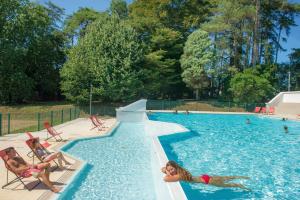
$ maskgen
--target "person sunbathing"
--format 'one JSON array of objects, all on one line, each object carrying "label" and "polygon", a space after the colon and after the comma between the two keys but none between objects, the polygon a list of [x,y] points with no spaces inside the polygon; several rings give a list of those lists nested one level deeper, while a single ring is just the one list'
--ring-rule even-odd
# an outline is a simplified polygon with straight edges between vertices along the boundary
[{"label": "person sunbathing", "polygon": [[180,166],[174,161],[169,161],[166,165],[166,166],[160,170],[167,175],[164,177],[164,181],[169,182],[183,181],[195,183],[200,183],[207,184],[219,187],[236,187],[250,191],[252,190],[247,188],[244,185],[236,183],[229,183],[227,182],[236,179],[249,179],[249,177],[243,176],[210,176],[206,174],[199,176],[192,176],[190,172]]},{"label": "person sunbathing", "polygon": [[37,156],[41,158],[43,162],[50,162],[55,159],[57,159],[59,164],[59,168],[61,169],[65,169],[64,168],[62,161],[66,164],[64,165],[70,165],[71,163],[67,161],[61,152],[53,152],[51,153],[45,150],[45,148],[41,146],[41,145],[38,138],[34,138],[32,142],[32,149]]},{"label": "person sunbathing", "polygon": [[24,159],[18,156],[17,156],[16,152],[14,148],[9,148],[4,152],[7,154],[8,158],[7,163],[10,169],[18,175],[23,177],[27,177],[31,175],[36,178],[41,178],[43,183],[50,188],[50,190],[56,193],[58,193],[61,189],[62,188],[55,187],[49,178],[50,174],[49,173],[50,163],[44,163],[33,165],[28,164]]}]

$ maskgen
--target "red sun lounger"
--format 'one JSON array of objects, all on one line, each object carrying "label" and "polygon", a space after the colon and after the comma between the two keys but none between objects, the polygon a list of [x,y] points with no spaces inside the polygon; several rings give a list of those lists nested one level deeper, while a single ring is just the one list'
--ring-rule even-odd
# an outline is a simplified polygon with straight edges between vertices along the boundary
[{"label": "red sun lounger", "polygon": [[255,107],[254,112],[255,113],[259,113],[261,109],[261,107]]},{"label": "red sun lounger", "polygon": [[[48,123],[50,122],[44,122],[44,127],[46,128],[47,132],[47,138],[46,140],[53,138],[58,142],[62,141],[63,140],[61,136],[59,136],[63,133],[62,132],[58,132]],[[48,134],[50,134],[50,137],[48,137]]]},{"label": "red sun lounger", "polygon": [[268,114],[273,115],[275,112],[275,108],[273,107],[269,107],[269,111]]},{"label": "red sun lounger", "polygon": [[104,123],[98,120],[98,119],[95,115],[91,115],[89,118],[91,121],[94,127],[93,126],[90,130],[97,128],[98,128],[99,131],[101,131],[104,127],[105,129],[104,124]]},{"label": "red sun lounger", "polygon": [[[45,141],[42,143],[40,144],[45,148],[47,148],[52,145],[46,141]],[[30,133],[32,132],[26,132],[26,135],[30,138],[28,139],[33,139],[34,138],[32,134]],[[35,157],[34,156],[33,152],[31,151],[27,153],[27,156],[31,158]]]},{"label": "red sun lounger", "polygon": [[266,107],[262,107],[260,112],[262,113],[266,113]]},{"label": "red sun lounger", "polygon": [[[10,147],[0,151],[0,156],[4,162],[5,166],[7,170],[7,179],[6,184],[2,186],[2,190],[3,189],[7,186],[14,183],[19,181],[23,184],[26,189],[30,191],[36,187],[41,181],[38,177],[38,182],[30,188],[26,185],[23,181],[24,178],[28,178],[32,176],[31,174],[23,173],[24,174],[19,174],[13,171],[10,167],[7,161],[8,161],[8,157],[6,153],[6,149],[7,150],[14,147]],[[16,178],[10,181],[9,182],[8,173],[9,171],[13,173],[16,177]],[[20,157],[22,160],[22,157],[16,152],[17,157]]]},{"label": "red sun lounger", "polygon": [[[45,152],[50,153],[43,145],[39,143],[39,139],[37,136],[36,138],[32,138],[27,140],[26,142],[27,146],[31,149],[31,153],[32,151],[34,155],[33,158],[33,164],[34,162],[34,157],[37,157],[38,158],[40,162],[45,162],[42,157],[39,156],[36,152],[33,147],[33,143],[36,139]],[[53,159],[54,160],[50,160],[54,162],[56,166],[53,170],[53,171],[56,170],[59,166],[57,162]]]}]

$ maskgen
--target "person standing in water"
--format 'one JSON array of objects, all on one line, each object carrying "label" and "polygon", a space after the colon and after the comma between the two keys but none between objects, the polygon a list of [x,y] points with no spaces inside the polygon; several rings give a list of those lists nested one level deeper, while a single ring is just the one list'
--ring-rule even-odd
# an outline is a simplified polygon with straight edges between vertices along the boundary
[{"label": "person standing in water", "polygon": [[288,130],[288,126],[286,125],[284,125],[284,129],[285,133],[286,133],[290,132]]},{"label": "person standing in water", "polygon": [[250,124],[251,123],[249,118],[246,119],[246,124]]},{"label": "person standing in water", "polygon": [[210,176],[206,174],[199,176],[192,176],[192,174],[188,171],[180,166],[174,161],[169,161],[166,165],[166,166],[160,170],[167,175],[164,177],[164,181],[169,182],[184,181],[194,183],[199,183],[211,185],[218,187],[237,187],[246,190],[250,191],[252,190],[248,188],[241,184],[237,183],[233,183],[227,182],[236,179],[250,179],[249,177],[245,176]]}]

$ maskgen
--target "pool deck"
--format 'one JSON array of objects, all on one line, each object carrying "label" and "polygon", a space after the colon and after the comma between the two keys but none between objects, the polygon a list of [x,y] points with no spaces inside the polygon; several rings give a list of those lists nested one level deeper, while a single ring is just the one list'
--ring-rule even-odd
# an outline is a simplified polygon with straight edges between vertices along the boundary
[{"label": "pool deck", "polygon": [[[100,132],[96,129],[90,130],[92,128],[92,124],[90,120],[85,118],[81,118],[53,127],[59,132],[63,132],[62,137],[65,140],[62,142],[57,142],[53,139],[47,140],[51,145],[48,149],[51,151],[56,151],[62,146],[68,142],[80,138],[93,137],[105,134],[113,128],[116,123],[116,119],[114,118],[104,119],[106,128]],[[8,186],[4,189],[1,188],[6,182],[6,175],[7,171],[4,165],[4,162],[0,159],[0,199],[7,200],[15,200],[19,199],[26,200],[37,200],[49,199],[54,197],[54,193],[47,189],[47,188],[44,184],[40,183],[36,188],[29,192],[19,181]],[[0,138],[0,150],[4,149],[11,146],[15,148],[20,155],[29,163],[33,162],[32,158],[27,157],[27,154],[30,150],[24,142],[29,138],[23,133],[18,134],[13,134],[2,136]],[[73,175],[81,168],[83,164],[82,161],[76,159],[70,156],[66,156],[66,159],[73,164],[65,170],[56,170],[50,174],[50,179],[56,186],[64,188]],[[33,132],[33,137],[39,137],[41,141],[45,140],[47,136],[46,132],[47,131],[43,130],[38,132]],[[26,185],[31,186],[35,183],[37,179],[31,177],[29,178],[25,178],[24,181]],[[10,180],[16,177],[13,174],[9,172],[9,180]],[[38,161],[35,159],[35,163]]]}]

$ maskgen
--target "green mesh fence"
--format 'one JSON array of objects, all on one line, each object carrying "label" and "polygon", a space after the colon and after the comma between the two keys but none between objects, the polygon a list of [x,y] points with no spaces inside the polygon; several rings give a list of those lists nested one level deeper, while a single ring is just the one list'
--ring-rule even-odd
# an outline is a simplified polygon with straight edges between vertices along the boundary
[{"label": "green mesh fence", "polygon": [[0,116],[0,135],[4,135],[14,133],[19,133],[29,131],[38,131],[44,129],[44,122],[48,122],[53,125],[57,125],[77,118],[80,116],[80,112],[78,108],[75,107],[61,110],[56,110],[47,112],[31,113],[1,113]]}]

